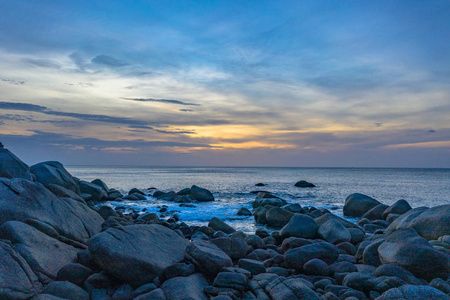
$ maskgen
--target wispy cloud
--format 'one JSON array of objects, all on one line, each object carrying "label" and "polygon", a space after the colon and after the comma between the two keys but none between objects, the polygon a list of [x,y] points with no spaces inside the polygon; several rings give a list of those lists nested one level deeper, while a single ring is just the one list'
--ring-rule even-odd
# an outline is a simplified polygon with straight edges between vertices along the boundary
[{"label": "wispy cloud", "polygon": [[10,84],[17,85],[22,85],[26,83],[27,82],[23,80],[19,81],[8,79],[0,78],[0,81],[6,82]]},{"label": "wispy cloud", "polygon": [[129,63],[122,61],[111,56],[106,55],[102,54],[95,57],[91,60],[92,63],[97,64],[104,65],[110,67],[116,68],[117,67],[123,67],[129,65]]},{"label": "wispy cloud", "polygon": [[149,98],[131,98],[121,97],[121,99],[133,101],[144,102],[149,102],[164,103],[180,105],[187,106],[200,106],[200,104],[191,103],[187,102],[184,102],[180,100],[159,99]]}]

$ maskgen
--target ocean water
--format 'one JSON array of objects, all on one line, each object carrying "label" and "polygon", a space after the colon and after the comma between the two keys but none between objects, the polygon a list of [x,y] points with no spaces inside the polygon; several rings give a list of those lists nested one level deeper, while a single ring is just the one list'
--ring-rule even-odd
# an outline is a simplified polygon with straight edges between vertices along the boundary
[{"label": "ocean water", "polygon": [[[237,216],[238,208],[245,207],[251,210],[251,203],[256,197],[250,191],[265,190],[292,203],[321,208],[328,208],[341,217],[345,198],[351,193],[361,193],[372,197],[385,204],[389,205],[400,199],[406,199],[413,207],[450,204],[450,169],[392,169],[370,168],[260,168],[238,167],[165,167],[83,166],[67,166],[68,171],[73,175],[83,180],[90,181],[100,177],[110,188],[115,188],[125,194],[132,188],[146,189],[154,187],[162,191],[176,191],[195,185],[209,189],[215,197],[215,202],[197,203],[195,208],[182,208],[176,203],[158,200],[150,196],[145,201],[132,201],[108,202],[108,205],[123,207],[143,211],[157,212],[162,205],[168,206],[168,210],[177,211],[181,220],[189,224],[206,224],[214,216],[221,218],[234,227],[245,232],[254,232],[257,227],[252,216],[248,217]],[[315,184],[316,188],[298,188],[293,185],[300,180],[306,180]],[[255,184],[260,182],[267,185],[263,187],[256,187]]]}]

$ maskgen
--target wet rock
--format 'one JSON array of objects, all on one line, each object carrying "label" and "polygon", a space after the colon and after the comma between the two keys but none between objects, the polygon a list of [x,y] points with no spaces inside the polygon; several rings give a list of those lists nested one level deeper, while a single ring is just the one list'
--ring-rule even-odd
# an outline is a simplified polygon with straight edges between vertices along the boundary
[{"label": "wet rock", "polygon": [[325,263],[330,264],[334,263],[338,257],[339,253],[337,247],[330,243],[325,242],[316,243],[307,245],[300,247],[287,251],[284,255],[285,261],[287,266],[296,270],[301,271],[303,270],[303,265],[310,260],[315,258],[323,260]]},{"label": "wet rock", "polygon": [[110,217],[116,217],[117,215],[117,214],[112,207],[108,206],[101,206],[97,211],[104,220],[107,220],[109,216]]},{"label": "wet rock", "polygon": [[90,195],[84,200],[100,201],[106,200],[107,196],[107,194],[102,187],[99,186],[95,184],[85,181],[80,181],[79,183],[80,189],[82,196],[83,194]]},{"label": "wet rock", "polygon": [[153,224],[151,225],[134,225],[111,228],[95,236],[89,240],[89,250],[99,266],[113,275],[125,282],[133,282],[133,284],[144,283],[151,281],[168,267],[183,260],[185,251],[188,241],[167,228],[160,225]]},{"label": "wet rock", "polygon": [[200,274],[196,273],[187,277],[176,277],[166,281],[162,284],[161,288],[164,292],[166,299],[175,300],[184,300],[189,299],[204,300],[208,300],[207,296],[203,292],[203,288],[207,286],[208,284],[207,280]]},{"label": "wet rock", "polygon": [[215,245],[206,241],[200,240],[193,240],[186,248],[185,255],[186,259],[190,261],[196,265],[196,267],[204,273],[213,276],[221,272],[224,267],[228,267],[232,266],[232,261],[230,257],[218,247]]},{"label": "wet rock", "polygon": [[294,186],[297,187],[304,188],[308,188],[315,187],[315,185],[311,183],[304,180],[299,180],[301,181],[296,182]]},{"label": "wet rock", "polygon": [[62,242],[54,238],[50,237],[36,229],[24,223],[16,221],[10,221],[0,225],[0,238],[10,240],[15,250],[19,252],[42,283],[48,283],[56,279],[58,271],[64,266],[68,264],[76,261],[78,249]]},{"label": "wet rock", "polygon": [[374,207],[365,213],[362,217],[371,220],[378,220],[383,218],[383,214],[387,208],[389,208],[390,207],[384,204],[378,204],[378,205]]},{"label": "wet rock", "polygon": [[263,186],[267,186],[263,183],[258,183],[256,184],[255,185],[255,186],[262,187]]},{"label": "wet rock", "polygon": [[299,214],[295,214],[284,227],[280,230],[280,234],[282,238],[292,237],[296,237],[310,239],[314,238],[317,234],[318,226],[314,219],[306,215]]},{"label": "wet rock", "polygon": [[404,200],[402,199],[397,201],[386,209],[383,213],[381,218],[386,220],[388,215],[391,214],[396,214],[401,215],[407,212],[412,209],[412,208],[406,200]]},{"label": "wet rock", "polygon": [[336,244],[344,242],[348,242],[351,240],[351,236],[348,230],[339,222],[335,220],[329,220],[320,226],[317,232],[320,237],[331,243]]},{"label": "wet rock", "polygon": [[251,211],[244,207],[242,207],[242,209],[241,207],[237,213],[237,215],[242,216],[250,216],[252,215]]},{"label": "wet rock", "polygon": [[361,217],[363,215],[368,211],[374,207],[382,203],[368,196],[359,193],[355,193],[348,196],[345,200],[344,209],[343,207],[343,212],[345,216],[357,217]]},{"label": "wet rock", "polygon": [[67,281],[54,281],[46,286],[43,292],[60,298],[72,300],[89,300],[89,294],[84,290],[80,287],[74,284]]},{"label": "wet rock", "polygon": [[265,248],[265,242],[259,236],[255,235],[247,235],[249,236],[245,237],[245,242],[250,246],[251,246],[255,249],[261,249]]},{"label": "wet rock", "polygon": [[297,213],[299,214],[304,212],[304,211],[300,204],[296,203],[290,203],[292,204],[287,204],[282,206],[281,208],[282,208],[289,211],[293,213]]},{"label": "wet rock", "polygon": [[42,287],[33,271],[22,256],[17,251],[12,248],[11,244],[4,241],[0,241],[0,299],[29,299],[41,291]]},{"label": "wet rock", "polygon": [[414,229],[411,228],[407,229],[402,229],[395,232],[390,235],[386,239],[378,248],[379,256],[382,263],[387,265],[387,263],[399,266],[412,272],[415,276],[429,280],[439,277],[445,279],[447,279],[449,271],[448,269],[449,265],[447,256],[444,254],[434,249],[425,239],[418,235]]},{"label": "wet rock", "polygon": [[448,300],[449,296],[438,290],[432,287],[426,286],[404,285],[403,286],[396,288],[391,289],[383,293],[377,300],[401,300],[418,299],[441,300]]},{"label": "wet rock", "polygon": [[270,226],[274,228],[281,228],[287,224],[293,216],[294,214],[291,212],[283,209],[279,207],[274,207],[269,209],[266,213],[266,218],[268,226]]},{"label": "wet rock", "polygon": [[209,221],[208,226],[216,231],[221,231],[227,234],[231,234],[231,233],[235,232],[235,229],[223,221],[216,217],[214,217]]},{"label": "wet rock", "polygon": [[206,189],[198,187],[199,186],[193,185],[191,188],[191,194],[195,200],[196,200],[199,202],[203,202],[214,201],[214,197],[210,191]]},{"label": "wet rock", "polygon": [[267,224],[266,213],[267,213],[267,209],[262,206],[259,206],[254,210],[253,215],[255,219],[256,223],[263,224]]},{"label": "wet rock", "polygon": [[104,182],[100,179],[96,179],[92,181],[91,182],[91,183],[96,185],[100,187],[107,193],[108,193],[110,189],[109,188],[106,184],[105,182]]}]

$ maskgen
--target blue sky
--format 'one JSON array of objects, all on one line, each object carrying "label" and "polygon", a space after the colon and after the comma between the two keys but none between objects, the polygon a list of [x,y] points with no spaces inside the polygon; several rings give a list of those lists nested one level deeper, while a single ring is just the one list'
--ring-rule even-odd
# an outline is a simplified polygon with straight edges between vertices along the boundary
[{"label": "blue sky", "polygon": [[45,160],[59,160],[67,164],[211,165],[252,166],[450,167],[450,1],[88,1],[1,1],[0,6],[0,141],[30,164]]}]

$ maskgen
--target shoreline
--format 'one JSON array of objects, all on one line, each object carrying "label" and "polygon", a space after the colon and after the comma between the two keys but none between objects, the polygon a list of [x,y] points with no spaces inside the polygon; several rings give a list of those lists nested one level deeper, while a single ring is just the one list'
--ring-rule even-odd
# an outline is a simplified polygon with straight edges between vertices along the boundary
[{"label": "shoreline", "polygon": [[269,226],[270,230],[259,228],[252,234],[245,234],[212,215],[207,226],[188,225],[176,212],[171,212],[161,205],[158,213],[129,211],[103,204],[121,198],[133,201],[146,201],[149,196],[195,209],[215,201],[213,192],[195,185],[177,192],[143,191],[134,188],[126,195],[110,188],[100,179],[89,182],[75,178],[59,162],[44,162],[30,167],[6,149],[0,147],[0,195],[3,200],[0,205],[0,243],[2,254],[0,285],[0,297],[11,299],[214,299],[390,299],[401,294],[401,299],[420,298],[450,299],[450,204],[430,208],[412,207],[403,199],[387,206],[363,194],[351,194],[344,200],[343,211],[345,216],[358,219],[356,224],[338,216],[328,210],[291,203],[270,193],[261,192],[255,195],[251,209],[241,211],[258,224]]}]

